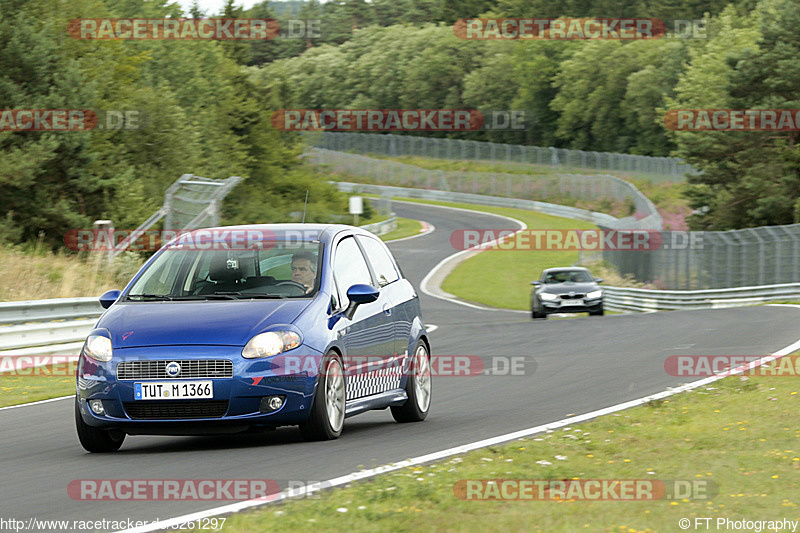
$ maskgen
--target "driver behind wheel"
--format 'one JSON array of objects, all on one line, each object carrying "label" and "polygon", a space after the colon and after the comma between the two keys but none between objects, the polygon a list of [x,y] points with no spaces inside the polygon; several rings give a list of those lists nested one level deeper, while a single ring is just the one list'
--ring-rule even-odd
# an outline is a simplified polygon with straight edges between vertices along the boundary
[{"label": "driver behind wheel", "polygon": [[305,292],[308,293],[312,291],[315,284],[317,264],[317,259],[313,253],[306,251],[299,251],[292,255],[291,270],[291,277],[292,281],[302,284],[305,288]]}]

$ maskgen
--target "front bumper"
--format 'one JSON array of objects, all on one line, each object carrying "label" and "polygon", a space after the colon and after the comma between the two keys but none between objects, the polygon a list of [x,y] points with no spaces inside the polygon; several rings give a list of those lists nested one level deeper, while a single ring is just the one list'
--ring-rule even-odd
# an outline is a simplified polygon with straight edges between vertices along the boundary
[{"label": "front bumper", "polygon": [[[118,428],[133,434],[167,434],[180,435],[243,431],[253,427],[273,427],[303,423],[309,415],[319,372],[306,370],[306,366],[300,366],[304,371],[287,371],[276,357],[246,359],[241,356],[241,347],[229,346],[158,346],[151,347],[115,349],[111,362],[100,363],[82,354],[78,363],[76,392],[81,416],[85,423],[93,427]],[[223,378],[161,379],[117,379],[117,365],[124,361],[147,360],[166,360],[180,362],[192,359],[230,360],[233,364],[232,377]],[[213,399],[162,400],[135,400],[133,384],[157,381],[183,382],[196,380],[211,381],[213,385]],[[322,353],[302,345],[280,355],[307,358],[315,364],[321,360]],[[277,395],[286,396],[283,404],[277,411],[261,412],[261,398]],[[105,414],[99,416],[89,409],[88,400],[102,400]]]},{"label": "front bumper", "polygon": [[548,301],[540,300],[542,310],[548,314],[563,313],[570,313],[593,312],[599,309],[603,303],[602,295],[600,298],[586,299],[585,298],[582,305],[563,305],[564,300]]}]

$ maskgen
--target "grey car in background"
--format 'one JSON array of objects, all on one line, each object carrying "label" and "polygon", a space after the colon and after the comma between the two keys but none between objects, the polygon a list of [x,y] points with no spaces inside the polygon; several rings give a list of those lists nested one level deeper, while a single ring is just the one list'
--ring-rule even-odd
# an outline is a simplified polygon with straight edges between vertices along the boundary
[{"label": "grey car in background", "polygon": [[604,314],[603,303],[603,292],[599,285],[603,280],[599,278],[594,278],[588,269],[580,267],[546,268],[542,273],[541,279],[532,281],[533,289],[531,295],[531,314],[533,319],[545,319],[548,314],[559,313],[578,313],[587,312],[591,315],[599,316]]}]

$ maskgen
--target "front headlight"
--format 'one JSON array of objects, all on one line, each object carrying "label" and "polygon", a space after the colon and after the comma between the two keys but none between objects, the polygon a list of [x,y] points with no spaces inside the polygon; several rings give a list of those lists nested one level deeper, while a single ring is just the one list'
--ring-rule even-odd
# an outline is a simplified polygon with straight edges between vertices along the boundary
[{"label": "front headlight", "polygon": [[542,300],[547,301],[554,301],[558,299],[558,296],[554,294],[543,292],[538,294],[540,295],[539,296]]},{"label": "front headlight", "polygon": [[299,334],[293,331],[271,331],[254,336],[247,344],[242,351],[242,356],[246,358],[255,358],[272,356],[297,347],[301,344],[301,339]]},{"label": "front headlight", "polygon": [[100,362],[107,362],[111,360],[112,356],[112,344],[110,338],[102,335],[89,335],[86,340],[84,347],[84,353],[90,357]]},{"label": "front headlight", "polygon": [[602,296],[602,290],[596,290],[594,291],[588,292],[586,296],[589,299],[598,298]]}]

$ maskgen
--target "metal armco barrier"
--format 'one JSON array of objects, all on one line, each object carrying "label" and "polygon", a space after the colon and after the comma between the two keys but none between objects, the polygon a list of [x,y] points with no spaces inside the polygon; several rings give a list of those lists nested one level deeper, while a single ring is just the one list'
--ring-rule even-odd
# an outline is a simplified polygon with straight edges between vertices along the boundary
[{"label": "metal armco barrier", "polygon": [[104,310],[95,296],[86,298],[71,298],[0,303],[0,355],[8,356],[37,355],[73,355],[79,352],[84,340],[98,318]]},{"label": "metal armco barrier", "polygon": [[57,320],[65,320],[98,317],[103,311],[98,299],[93,297],[83,297],[79,298],[70,298],[24,301],[0,302],[0,325],[19,324],[30,322],[39,322]]},{"label": "metal armco barrier", "polygon": [[609,310],[616,311],[651,312],[669,310],[691,310],[746,306],[773,301],[790,300],[800,300],[800,283],[719,289],[688,291],[640,289],[636,288],[604,287],[604,307]]}]

